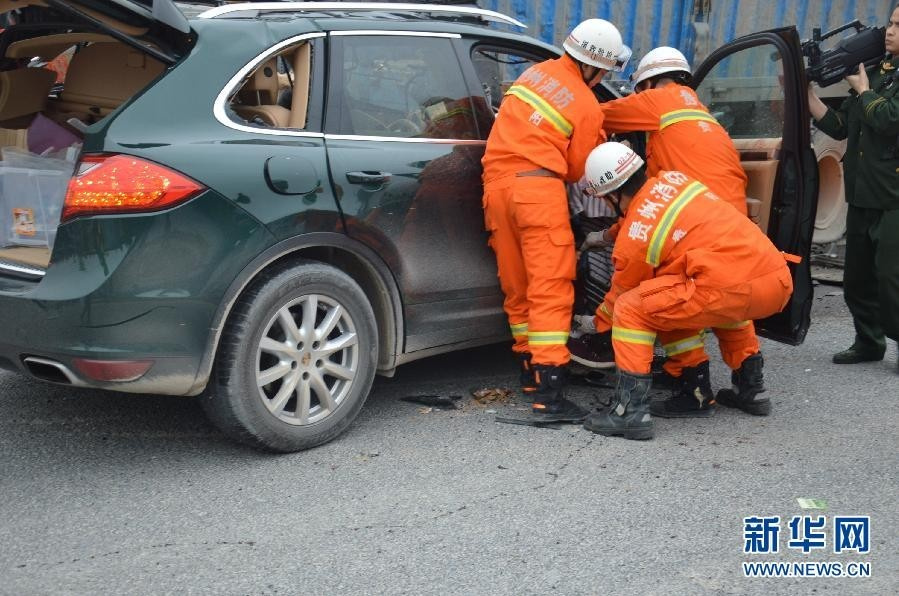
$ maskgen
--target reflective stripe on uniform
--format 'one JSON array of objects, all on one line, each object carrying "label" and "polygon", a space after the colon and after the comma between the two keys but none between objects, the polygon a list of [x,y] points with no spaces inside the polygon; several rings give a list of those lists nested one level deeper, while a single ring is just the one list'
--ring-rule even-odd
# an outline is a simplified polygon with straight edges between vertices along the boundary
[{"label": "reflective stripe on uniform", "polygon": [[705,186],[695,181],[687,185],[684,189],[669,205],[652,235],[647,251],[646,262],[655,267],[659,265],[664,244],[679,214],[688,203],[699,194],[708,190]]},{"label": "reflective stripe on uniform", "polygon": [[681,339],[663,346],[667,356],[672,356],[685,353],[697,349],[703,348],[704,346],[702,334]]},{"label": "reflective stripe on uniform", "polygon": [[612,340],[628,343],[653,346],[655,341],[656,333],[647,331],[623,328],[613,326],[612,331]]},{"label": "reflective stripe on uniform", "polygon": [[569,336],[568,332],[553,331],[551,332],[528,332],[528,345],[566,345]]},{"label": "reflective stripe on uniform", "polygon": [[882,97],[878,97],[866,106],[865,111],[865,116],[870,116],[871,110],[875,107],[880,103],[886,102],[886,99]]},{"label": "reflective stripe on uniform", "polygon": [[703,121],[716,124],[720,124],[710,113],[700,110],[682,109],[663,114],[660,118],[659,131],[671,125],[684,121]]},{"label": "reflective stripe on uniform", "polygon": [[724,325],[718,326],[716,328],[723,329],[737,329],[745,327],[749,325],[752,321],[747,320],[741,321]]},{"label": "reflective stripe on uniform", "polygon": [[506,93],[506,95],[513,95],[526,103],[536,110],[542,116],[554,127],[566,137],[570,137],[573,131],[573,125],[545,99],[529,89],[520,85],[513,85]]},{"label": "reflective stripe on uniform", "polygon": [[510,324],[511,334],[515,337],[524,336],[528,334],[528,323],[520,323],[518,324]]},{"label": "reflective stripe on uniform", "polygon": [[605,302],[604,302],[600,305],[599,309],[600,311],[610,318],[612,317],[612,312],[610,312]]}]

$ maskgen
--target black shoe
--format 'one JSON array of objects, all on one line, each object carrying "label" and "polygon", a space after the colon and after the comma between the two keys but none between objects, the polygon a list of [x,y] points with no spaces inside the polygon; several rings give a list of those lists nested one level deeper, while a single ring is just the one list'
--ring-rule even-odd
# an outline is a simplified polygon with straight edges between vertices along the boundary
[{"label": "black shoe", "polygon": [[666,418],[706,418],[712,415],[715,398],[710,385],[709,364],[706,360],[695,367],[685,368],[671,397],[663,401],[658,401],[650,403],[650,410],[653,415]]},{"label": "black shoe", "polygon": [[608,389],[614,389],[614,376],[594,369],[590,369],[583,373],[570,373],[569,378],[569,384]]},{"label": "black shoe", "polygon": [[658,389],[668,389],[674,391],[679,389],[681,385],[681,378],[673,376],[663,369],[662,371],[652,373],[653,379],[653,388]]},{"label": "black shoe", "polygon": [[613,368],[615,364],[610,333],[588,333],[576,338],[569,338],[567,345],[572,360],[587,367],[597,369],[604,369]]},{"label": "black shoe", "polygon": [[737,408],[752,415],[761,416],[767,416],[771,410],[770,401],[766,396],[762,395],[766,390],[763,383],[763,357],[757,353],[745,359],[738,370],[732,372],[732,389],[721,389],[716,396],[716,403],[728,407]]},{"label": "black shoe", "polygon": [[544,422],[562,422],[579,423],[583,422],[587,415],[586,411],[577,405],[564,398],[541,401],[542,402],[535,401],[532,407],[532,412],[537,420]]},{"label": "black shoe", "polygon": [[651,375],[635,375],[621,371],[612,404],[589,415],[584,422],[584,428],[598,434],[605,436],[621,436],[626,439],[635,440],[647,440],[653,438],[653,424],[647,403],[652,380]]},{"label": "black shoe", "polygon": [[832,360],[834,364],[855,364],[865,362],[879,361],[883,359],[885,350],[868,349],[860,347],[854,344],[849,348],[833,355]]}]

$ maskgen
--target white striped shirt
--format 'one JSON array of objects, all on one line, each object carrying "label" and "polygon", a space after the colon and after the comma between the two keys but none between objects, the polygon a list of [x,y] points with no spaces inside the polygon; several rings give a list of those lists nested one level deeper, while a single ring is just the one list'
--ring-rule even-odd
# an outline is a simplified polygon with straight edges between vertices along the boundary
[{"label": "white striped shirt", "polygon": [[616,217],[614,209],[610,206],[601,198],[590,195],[585,192],[588,186],[585,178],[582,178],[579,182],[567,185],[568,200],[570,211],[572,215],[582,214],[587,217],[593,218],[604,217]]}]

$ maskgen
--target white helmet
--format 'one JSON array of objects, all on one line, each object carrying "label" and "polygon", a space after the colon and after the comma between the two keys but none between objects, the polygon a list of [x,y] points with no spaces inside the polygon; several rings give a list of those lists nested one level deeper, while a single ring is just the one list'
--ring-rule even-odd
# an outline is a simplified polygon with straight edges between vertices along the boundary
[{"label": "white helmet", "polygon": [[623,144],[615,142],[605,142],[593,149],[586,160],[585,171],[585,178],[596,196],[603,196],[619,188],[636,172],[644,165],[644,160],[631,149]]},{"label": "white helmet", "polygon": [[624,44],[620,33],[614,25],[606,20],[594,18],[586,20],[577,25],[563,42],[563,46],[567,53],[580,62],[610,71],[622,71],[631,55],[630,49]]},{"label": "white helmet", "polygon": [[690,66],[684,55],[678,50],[671,47],[663,46],[654,49],[647,53],[640,61],[635,72],[630,76],[634,86],[645,80],[669,72],[685,72],[692,75]]}]

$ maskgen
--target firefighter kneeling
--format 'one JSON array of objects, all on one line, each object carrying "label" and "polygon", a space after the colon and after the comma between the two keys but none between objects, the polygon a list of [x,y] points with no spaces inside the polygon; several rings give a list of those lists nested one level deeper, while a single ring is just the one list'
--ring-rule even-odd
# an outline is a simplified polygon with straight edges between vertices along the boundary
[{"label": "firefighter kneeling", "polygon": [[[583,426],[598,434],[635,439],[653,438],[652,413],[668,417],[707,416],[716,400],[709,379],[709,365],[702,341],[702,329],[716,329],[724,361],[732,370],[733,389],[718,392],[717,403],[758,415],[767,415],[771,408],[762,383],[762,360],[750,322],[782,311],[792,293],[792,279],[784,257],[756,225],[698,181],[678,171],[660,171],[656,177],[647,179],[643,160],[625,145],[609,142],[596,147],[587,159],[585,176],[597,196],[602,196],[623,219],[613,252],[614,272],[611,288],[596,314],[596,328],[604,332],[611,328],[618,380],[611,406],[589,415]],[[654,342],[658,339],[672,358],[678,359],[683,371],[678,388],[670,399],[650,406],[649,397]]]}]

